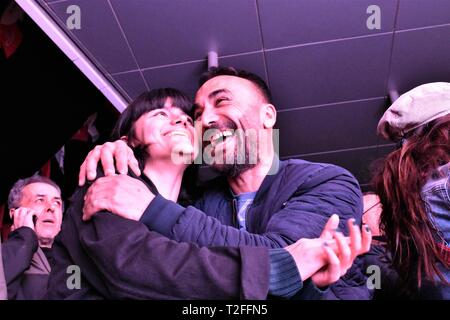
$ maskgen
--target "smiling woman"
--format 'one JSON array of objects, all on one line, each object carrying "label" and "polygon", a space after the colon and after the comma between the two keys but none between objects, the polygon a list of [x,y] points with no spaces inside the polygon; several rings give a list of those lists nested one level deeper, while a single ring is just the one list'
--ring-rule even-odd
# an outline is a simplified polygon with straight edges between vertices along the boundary
[{"label": "smiling woman", "polygon": [[172,138],[175,132],[180,132],[188,136],[190,141],[185,141],[187,151],[193,152],[193,124],[191,116],[192,108],[192,102],[186,95],[177,89],[167,88],[163,88],[150,91],[142,94],[137,98],[133,102],[122,114],[119,118],[113,133],[113,139],[124,139],[132,148],[139,163],[140,169],[143,170],[145,166],[145,162],[150,158],[157,158],[161,152],[166,155],[171,155],[166,151],[172,151],[169,146],[175,146],[165,138]]},{"label": "smiling woman", "polygon": [[187,164],[192,163],[192,155],[194,155],[194,150],[193,146],[194,140],[194,135],[193,122],[189,115],[184,112],[173,103],[173,99],[167,98],[162,108],[150,111],[138,119],[134,126],[131,139],[129,143],[132,147],[141,149],[144,153],[146,161],[160,157],[164,158],[168,156],[174,159],[174,154],[182,153],[188,155]]}]

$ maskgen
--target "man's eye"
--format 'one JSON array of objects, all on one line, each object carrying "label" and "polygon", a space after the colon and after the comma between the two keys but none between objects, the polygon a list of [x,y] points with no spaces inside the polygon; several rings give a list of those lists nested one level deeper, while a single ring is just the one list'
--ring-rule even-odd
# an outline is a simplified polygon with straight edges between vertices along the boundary
[{"label": "man's eye", "polygon": [[39,198],[34,201],[37,203],[42,203],[44,200],[41,198]]},{"label": "man's eye", "polygon": [[218,98],[216,101],[216,104],[219,104],[226,101],[229,101],[229,99],[225,97],[220,97],[222,98]]},{"label": "man's eye", "polygon": [[194,115],[194,119],[197,120],[202,114],[202,112],[198,111],[200,112],[196,112]]}]

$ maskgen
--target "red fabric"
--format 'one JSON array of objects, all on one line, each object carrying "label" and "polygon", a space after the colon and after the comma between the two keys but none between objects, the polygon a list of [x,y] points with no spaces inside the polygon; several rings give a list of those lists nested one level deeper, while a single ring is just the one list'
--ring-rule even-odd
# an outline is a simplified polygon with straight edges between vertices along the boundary
[{"label": "red fabric", "polygon": [[1,204],[0,207],[0,236],[3,242],[4,241],[7,239],[9,233],[10,227],[10,225],[8,224],[3,224],[6,210],[6,206],[5,204]]},{"label": "red fabric", "polygon": [[450,264],[450,248],[442,244],[440,244],[441,249],[448,264]]},{"label": "red fabric", "polygon": [[20,45],[23,39],[22,33],[16,23],[8,26],[0,24],[0,47],[2,47],[5,54],[6,58],[9,58],[17,49]]},{"label": "red fabric", "polygon": [[40,174],[45,177],[50,178],[51,170],[51,162],[49,159],[40,170]]},{"label": "red fabric", "polygon": [[86,126],[82,126],[72,137],[71,140],[76,140],[86,142],[90,141],[89,140],[90,135],[89,134],[88,129]]},{"label": "red fabric", "polygon": [[3,220],[4,216],[5,206],[6,205],[2,204],[0,206],[0,231],[3,225]]},{"label": "red fabric", "polygon": [[6,224],[4,225],[3,225],[1,229],[0,228],[1,233],[0,235],[3,243],[4,242],[8,239],[8,238],[10,231],[11,226],[10,224]]}]

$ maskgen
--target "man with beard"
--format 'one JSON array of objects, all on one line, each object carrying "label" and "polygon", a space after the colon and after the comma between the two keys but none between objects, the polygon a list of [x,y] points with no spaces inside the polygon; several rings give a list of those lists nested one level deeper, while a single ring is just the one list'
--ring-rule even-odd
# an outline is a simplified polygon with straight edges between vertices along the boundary
[{"label": "man with beard", "polygon": [[[202,77],[195,99],[194,117],[203,137],[208,142],[204,149],[205,160],[214,159],[212,166],[222,172],[223,176],[209,183],[203,196],[192,206],[184,207],[161,196],[143,196],[132,192],[142,183],[136,179],[114,176],[113,155],[120,173],[127,172],[127,162],[135,168],[132,151],[122,142],[109,143],[92,151],[82,166],[80,174],[80,184],[84,184],[85,174],[90,179],[95,178],[95,171],[100,158],[108,176],[98,179],[90,188],[86,196],[83,219],[90,219],[96,212],[106,209],[122,217],[143,222],[148,228],[177,241],[195,243],[200,246],[248,246],[282,248],[302,238],[317,238],[328,218],[334,213],[340,216],[339,232],[345,232],[345,220],[352,219],[353,224],[361,224],[362,198],[358,183],[354,177],[344,169],[333,165],[314,163],[295,159],[280,161],[275,153],[272,138],[276,117],[276,112],[269,89],[263,80],[251,73],[231,68],[212,69]],[[316,290],[302,290],[309,293],[316,292],[311,298],[345,299],[367,299],[371,297],[366,285],[366,279],[359,267],[360,261],[357,261],[344,277],[325,291],[318,290],[312,283],[307,284]],[[255,144],[244,138],[257,132],[258,138]],[[111,200],[113,194],[128,194],[125,198]],[[112,188],[104,188],[104,184],[116,179],[118,183],[110,184]],[[130,210],[131,206],[141,210]]]}]

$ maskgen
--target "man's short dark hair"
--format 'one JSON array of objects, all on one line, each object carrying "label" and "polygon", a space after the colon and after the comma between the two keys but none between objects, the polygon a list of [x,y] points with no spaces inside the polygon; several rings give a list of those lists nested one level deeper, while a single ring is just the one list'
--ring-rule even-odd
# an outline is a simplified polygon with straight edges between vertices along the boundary
[{"label": "man's short dark hair", "polygon": [[214,77],[221,76],[225,75],[239,77],[251,81],[260,91],[260,92],[267,102],[272,104],[272,95],[266,83],[262,78],[255,74],[244,70],[236,69],[232,67],[212,67],[206,72],[202,74],[199,80],[199,88],[206,82]]},{"label": "man's short dark hair", "polygon": [[44,183],[53,186],[61,195],[61,190],[59,186],[52,180],[46,177],[38,175],[36,175],[23,179],[18,180],[13,186],[9,194],[8,199],[8,209],[14,209],[19,207],[22,200],[22,194],[24,187],[30,184],[37,183]]}]

